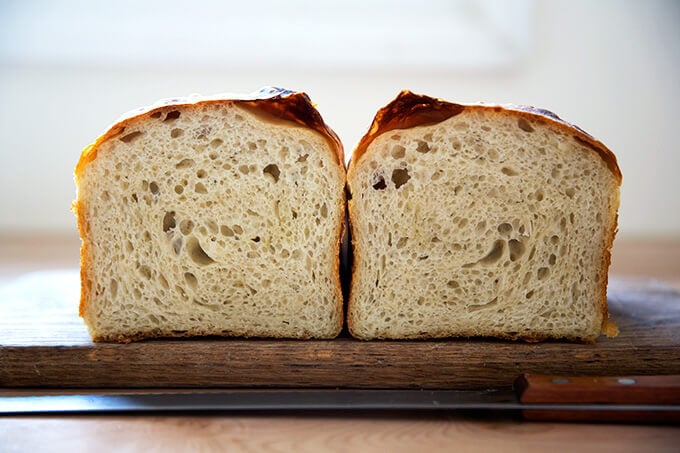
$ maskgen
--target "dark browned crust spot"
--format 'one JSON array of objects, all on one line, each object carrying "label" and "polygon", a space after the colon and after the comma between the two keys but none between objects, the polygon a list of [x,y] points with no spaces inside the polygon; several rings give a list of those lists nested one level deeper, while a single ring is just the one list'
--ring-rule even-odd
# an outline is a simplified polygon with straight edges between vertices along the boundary
[{"label": "dark browned crust spot", "polygon": [[459,114],[464,110],[465,106],[426,96],[415,94],[407,90],[402,90],[396,98],[377,112],[369,130],[362,138],[353,153],[352,160],[355,164],[362,155],[363,155],[370,144],[376,137],[386,132],[397,129],[406,129],[414,127],[439,123]]}]

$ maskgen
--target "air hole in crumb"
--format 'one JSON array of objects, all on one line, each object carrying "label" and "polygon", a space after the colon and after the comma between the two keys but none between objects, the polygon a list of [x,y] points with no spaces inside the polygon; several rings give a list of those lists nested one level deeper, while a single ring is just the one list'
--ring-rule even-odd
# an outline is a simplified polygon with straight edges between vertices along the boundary
[{"label": "air hole in crumb", "polygon": [[408,237],[400,237],[396,244],[396,248],[400,249],[407,245],[408,239]]},{"label": "air hole in crumb", "polygon": [[177,237],[179,238],[174,239],[172,243],[172,247],[175,254],[179,255],[180,252],[183,244],[183,238],[181,237]]},{"label": "air hole in crumb", "polygon": [[549,276],[550,272],[549,268],[545,267],[540,267],[537,272],[537,276],[538,280],[543,280]]},{"label": "air hole in crumb", "polygon": [[519,118],[518,121],[518,127],[522,130],[526,132],[532,132],[535,130],[534,129],[530,123],[524,118]]},{"label": "air hole in crumb", "polygon": [[150,117],[155,119],[160,118],[162,114],[162,112],[158,111],[155,112],[150,115]]},{"label": "air hole in crumb", "polygon": [[537,201],[542,201],[544,198],[544,192],[540,189],[535,192],[535,196]]},{"label": "air hole in crumb", "polygon": [[502,256],[504,249],[505,245],[505,241],[501,240],[496,240],[491,250],[486,256],[479,260],[479,263],[487,265],[496,263]]},{"label": "air hole in crumb", "polygon": [[174,188],[175,193],[180,194],[182,194],[184,190],[183,186],[181,185],[176,185]]},{"label": "air hole in crumb", "polygon": [[155,182],[151,182],[149,185],[149,190],[150,190],[152,194],[157,195],[159,192],[159,187],[157,183]]},{"label": "air hole in crumb", "polygon": [[171,138],[178,138],[182,136],[184,134],[184,130],[180,128],[175,128],[171,130]]},{"label": "air hole in crumb", "polygon": [[279,167],[275,164],[269,164],[263,168],[263,174],[268,175],[273,179],[275,183],[279,181],[279,177],[280,173]]},{"label": "air hole in crumb", "polygon": [[511,168],[507,167],[502,167],[501,172],[506,175],[509,176],[514,176],[518,175],[518,172],[515,170]]},{"label": "air hole in crumb", "polygon": [[326,203],[325,203],[321,206],[320,210],[320,214],[323,218],[327,218],[328,214],[328,209]]},{"label": "air hole in crumb", "polygon": [[391,156],[396,159],[404,158],[405,154],[405,149],[403,146],[399,145],[394,145],[392,148],[391,152]]},{"label": "air hole in crumb", "polygon": [[557,258],[555,254],[551,254],[549,257],[549,264],[551,265],[555,265],[556,263],[556,258]]},{"label": "air hole in crumb", "polygon": [[218,138],[211,140],[210,145],[211,147],[216,148],[222,145],[223,144],[223,140]]},{"label": "air hole in crumb", "polygon": [[249,172],[249,166],[247,165],[240,165],[238,169],[243,174],[248,174]]},{"label": "air hole in crumb", "polygon": [[182,160],[175,165],[176,168],[179,169],[187,168],[192,166],[195,165],[195,161],[192,159],[187,158]]},{"label": "air hole in crumb", "polygon": [[569,198],[573,198],[575,194],[575,189],[573,188],[570,188],[566,189],[566,194]]},{"label": "air hole in crumb", "polygon": [[180,112],[178,111],[171,111],[166,114],[166,116],[163,122],[172,121],[178,119],[180,116]]},{"label": "air hole in crumb", "polygon": [[373,185],[372,187],[376,190],[384,190],[387,186],[385,180],[383,176],[379,176],[378,175],[377,180]]},{"label": "air hole in crumb", "polygon": [[195,226],[194,222],[191,220],[182,220],[179,225],[180,231],[183,235],[187,235],[191,233],[193,230]]},{"label": "air hole in crumb", "polygon": [[193,273],[189,272],[185,272],[184,274],[184,278],[188,286],[191,290],[195,290],[196,289],[198,285],[198,281],[196,277]]},{"label": "air hole in crumb", "polygon": [[498,232],[502,234],[508,234],[512,232],[513,230],[513,226],[509,223],[501,223],[498,227]]},{"label": "air hole in crumb", "polygon": [[396,188],[398,189],[405,184],[411,179],[407,169],[395,169],[392,173],[392,178],[391,178],[394,183]]},{"label": "air hole in crumb", "polygon": [[204,184],[199,182],[195,185],[194,189],[196,193],[206,194],[208,192]]},{"label": "air hole in crumb", "polygon": [[520,241],[515,239],[511,239],[508,243],[510,260],[514,262],[521,258],[525,252],[525,248],[524,244]]},{"label": "air hole in crumb", "polygon": [[139,272],[142,277],[148,280],[152,279],[151,278],[151,271],[149,267],[145,265],[141,265],[139,269]]},{"label": "air hole in crumb", "polygon": [[447,286],[454,289],[459,288],[459,284],[458,282],[454,280],[451,280],[447,282]]},{"label": "air hole in crumb", "polygon": [[236,224],[232,226],[233,231],[237,234],[239,234],[239,235],[243,233],[243,229],[240,225]]},{"label": "air hole in crumb", "polygon": [[261,237],[257,236],[253,238],[250,240],[256,243],[259,243],[261,239],[259,238]]},{"label": "air hole in crumb", "polygon": [[466,307],[468,312],[475,312],[484,309],[493,307],[497,304],[498,298],[496,297],[486,303],[469,305]]},{"label": "air hole in crumb", "polygon": [[530,299],[532,298],[534,294],[534,290],[531,290],[525,294],[526,299]]},{"label": "air hole in crumb", "polygon": [[118,284],[117,280],[113,279],[110,280],[109,290],[111,296],[114,300],[116,298],[118,289]]},{"label": "air hole in crumb", "polygon": [[205,170],[201,169],[199,170],[198,170],[196,174],[198,178],[202,179],[206,177],[207,174]]},{"label": "air hole in crumb", "polygon": [[164,215],[162,223],[163,227],[163,231],[167,233],[168,232],[176,226],[175,212],[173,211],[169,211],[171,212],[166,212],[166,214]]},{"label": "air hole in crumb", "polygon": [[187,252],[192,261],[200,265],[207,265],[211,264],[215,262],[205,251],[202,247],[198,240],[194,237],[187,238],[186,246]]},{"label": "air hole in crumb", "polygon": [[234,236],[234,231],[230,228],[227,226],[223,225],[220,227],[220,231],[222,235],[226,237],[230,237]]},{"label": "air hole in crumb", "polygon": [[125,143],[129,143],[131,142],[143,134],[144,133],[140,131],[136,131],[128,134],[118,139],[121,141]]},{"label": "air hole in crumb", "polygon": [[[426,141],[418,140],[417,142],[417,146],[416,151],[420,153],[428,153],[431,149],[429,145]],[[430,136],[431,138],[431,134],[429,134]]]}]

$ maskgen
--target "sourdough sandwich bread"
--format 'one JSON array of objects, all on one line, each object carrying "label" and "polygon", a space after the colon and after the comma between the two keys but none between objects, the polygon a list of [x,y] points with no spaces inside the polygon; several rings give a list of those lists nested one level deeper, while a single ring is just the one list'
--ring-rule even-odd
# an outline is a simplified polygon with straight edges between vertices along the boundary
[{"label": "sourdough sandwich bread", "polygon": [[342,147],[336,135],[327,127],[306,94],[277,89],[264,89],[250,96],[193,97],[166,101],[135,112],[116,123],[83,152],[75,170],[77,197],[74,206],[82,241],[81,256],[82,297],[79,311],[95,340],[125,342],[144,338],[207,335],[296,338],[333,338],[341,331],[343,318],[339,268],[339,249],[345,222],[345,173]]},{"label": "sourdough sandwich bread", "polygon": [[404,91],[393,101],[378,112],[372,126],[354,151],[347,175],[353,251],[353,266],[347,322],[352,335],[362,339],[389,338],[429,338],[463,336],[486,336],[533,341],[552,339],[592,342],[605,330],[612,334],[616,327],[607,322],[606,290],[610,251],[616,230],[621,174],[614,155],[602,143],[547,111],[525,107],[460,105]]}]

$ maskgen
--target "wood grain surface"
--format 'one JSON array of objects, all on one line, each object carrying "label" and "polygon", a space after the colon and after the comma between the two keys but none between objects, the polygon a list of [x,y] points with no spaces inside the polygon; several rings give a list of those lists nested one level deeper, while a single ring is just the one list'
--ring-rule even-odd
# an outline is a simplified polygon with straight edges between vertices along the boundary
[{"label": "wood grain surface", "polygon": [[431,341],[380,341],[364,342],[345,337],[330,341],[254,340],[212,338],[144,341],[130,344],[92,343],[77,313],[78,291],[77,270],[29,273],[4,286],[0,294],[0,387],[116,388],[169,387],[182,388],[253,387],[433,388],[470,389],[511,386],[515,378],[523,372],[590,376],[595,375],[633,375],[680,374],[680,294],[672,287],[652,280],[612,279],[609,291],[610,313],[622,332],[615,338],[601,337],[595,345],[550,342],[534,344],[480,339],[462,339]]}]

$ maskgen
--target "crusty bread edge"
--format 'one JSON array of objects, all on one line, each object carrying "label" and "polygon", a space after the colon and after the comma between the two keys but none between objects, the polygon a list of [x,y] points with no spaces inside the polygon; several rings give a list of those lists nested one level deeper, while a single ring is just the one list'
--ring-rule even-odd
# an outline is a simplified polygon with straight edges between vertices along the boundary
[{"label": "crusty bread edge", "polygon": [[[233,103],[269,121],[276,122],[291,122],[318,132],[327,140],[334,153],[334,157],[342,178],[346,180],[343,145],[336,133],[325,123],[321,115],[306,93],[271,87],[265,87],[258,91],[247,95],[241,94],[224,94],[212,96],[204,96],[194,95],[187,98],[176,98],[159,101],[155,104],[126,113],[91,144],[85,147],[81,153],[74,171],[74,179],[77,190],[80,185],[80,180],[88,164],[96,159],[100,146],[107,141],[121,134],[125,128],[158,112],[163,113],[179,108],[188,109],[196,108],[206,105],[224,105]],[[85,318],[90,289],[88,285],[89,253],[89,225],[85,204],[80,202],[78,189],[71,208],[77,219],[77,224],[81,240],[80,263],[81,297],[79,307],[80,318]],[[344,308],[342,285],[340,278],[340,252],[345,234],[346,205],[345,192],[343,191],[340,216],[342,220],[336,228],[335,237],[335,257],[333,271],[337,300],[341,302],[335,305],[338,322],[333,333],[328,338],[335,338],[342,330],[344,318],[343,314]],[[192,330],[183,333],[147,332],[137,335],[93,336],[93,341],[104,341],[124,343],[150,338],[204,336],[213,334],[197,330]],[[248,336],[247,332],[234,332],[235,336]]]},{"label": "crusty bread edge", "polygon": [[577,126],[567,122],[548,110],[522,105],[464,104],[455,103],[414,93],[408,90],[402,90],[397,97],[377,112],[369,129],[356,146],[351,156],[348,170],[356,164],[366,152],[369,145],[378,136],[395,129],[407,129],[419,126],[437,124],[461,113],[466,110],[489,110],[499,113],[508,114],[550,124],[565,133],[571,135],[580,143],[587,146],[597,153],[605,162],[614,175],[620,185],[622,181],[622,176],[615,154],[602,143]]},{"label": "crusty bread edge", "polygon": [[[610,321],[607,304],[608,271],[611,261],[611,251],[618,228],[618,211],[620,204],[620,186],[622,182],[622,175],[615,154],[601,142],[577,126],[567,122],[548,110],[528,106],[514,105],[460,104],[424,95],[414,93],[408,90],[402,90],[397,97],[377,112],[368,131],[359,141],[352,153],[347,170],[348,211],[351,237],[357,237],[353,220],[357,214],[353,212],[352,193],[352,182],[356,165],[366,153],[370,144],[379,136],[392,130],[403,129],[436,124],[455,116],[466,110],[490,110],[496,113],[521,117],[548,124],[567,134],[572,135],[575,140],[592,150],[601,157],[615,178],[617,185],[614,202],[611,207],[610,216],[612,222],[605,230],[601,267],[602,279],[597,302],[602,316],[601,332],[609,336],[617,336],[618,330],[615,323]],[[356,338],[363,339],[353,328],[352,291],[358,276],[357,271],[360,254],[356,251],[357,244],[351,243],[353,256],[351,274],[351,280],[347,311],[347,323],[350,334]],[[536,342],[553,338],[544,335],[524,336],[513,336],[497,335],[498,338]],[[587,343],[594,343],[599,335],[592,337],[563,337],[569,341]],[[448,335],[435,335],[412,337],[425,339],[442,338]],[[472,332],[469,336],[462,332],[459,337],[476,336]]]}]

